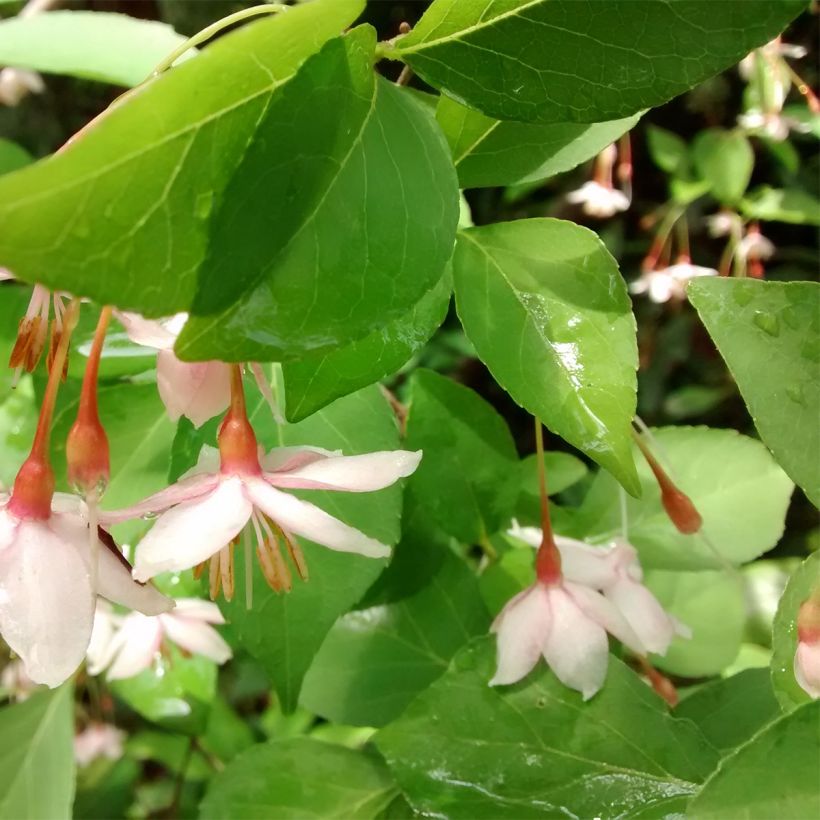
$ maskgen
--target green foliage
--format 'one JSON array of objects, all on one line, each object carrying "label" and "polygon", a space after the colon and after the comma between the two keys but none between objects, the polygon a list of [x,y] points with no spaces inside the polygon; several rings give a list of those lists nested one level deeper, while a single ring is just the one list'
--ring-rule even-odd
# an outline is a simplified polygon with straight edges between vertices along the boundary
[{"label": "green foliage", "polygon": [[747,188],[754,165],[754,153],[748,140],[742,133],[712,129],[700,133],[693,145],[692,154],[695,166],[701,177],[708,183],[710,192],[721,204],[732,205],[738,202]]}]

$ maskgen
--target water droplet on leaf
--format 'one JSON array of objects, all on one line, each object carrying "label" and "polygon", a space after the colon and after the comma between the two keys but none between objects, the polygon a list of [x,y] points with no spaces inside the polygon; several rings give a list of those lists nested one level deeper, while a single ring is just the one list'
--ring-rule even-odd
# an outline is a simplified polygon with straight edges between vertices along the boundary
[{"label": "water droplet on leaf", "polygon": [[755,325],[772,337],[779,337],[780,329],[780,322],[777,316],[760,311],[755,311],[753,318]]}]

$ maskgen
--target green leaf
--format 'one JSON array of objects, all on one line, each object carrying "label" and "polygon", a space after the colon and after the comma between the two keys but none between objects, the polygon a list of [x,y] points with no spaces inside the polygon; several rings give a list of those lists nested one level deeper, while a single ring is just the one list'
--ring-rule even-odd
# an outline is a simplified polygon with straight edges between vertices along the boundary
[{"label": "green leaf", "polygon": [[200,816],[204,820],[233,820],[237,817],[262,820],[273,817],[286,817],[290,820],[312,820],[316,818],[355,818],[359,820],[375,820],[397,795],[397,789],[383,762],[373,755],[308,738],[295,738],[256,745],[243,753],[214,778],[201,805]]},{"label": "green leaf", "polygon": [[[362,0],[320,0],[244,26],[220,38],[201,53],[122,98],[58,154],[0,179],[0,264],[9,268],[20,278],[95,299],[98,303],[133,308],[152,316],[168,315],[189,306],[197,290],[199,269],[209,253],[214,226],[211,213],[221,215],[230,181],[243,162],[249,142],[270,144],[271,136],[260,130],[264,112],[278,99],[305,61],[352,22],[364,6]],[[280,134],[270,149],[276,158],[299,156],[285,152]],[[288,173],[277,171],[279,181],[295,179],[298,168],[291,165]],[[256,242],[268,245],[269,239],[263,234]],[[279,215],[269,204],[267,209],[274,219]]]},{"label": "green leaf", "polygon": [[444,320],[449,306],[452,289],[452,277],[447,273],[408,312],[357,341],[326,353],[310,353],[294,361],[285,362],[282,367],[286,396],[286,413],[289,420],[300,421],[336,399],[393,374],[424,346]]},{"label": "green leaf", "polygon": [[[703,518],[702,534],[689,536],[679,533],[664,511],[657,482],[645,461],[636,451],[642,494],[641,499],[627,499],[628,538],[640,552],[641,561],[645,568],[688,570],[722,568],[726,562],[737,564],[752,560],[773,547],[781,537],[793,485],[761,443],[731,430],[679,426],[652,430],[662,463],[667,465],[676,484],[690,497]],[[582,505],[578,519],[578,532],[568,533],[600,542],[618,537],[621,533],[621,513],[618,484],[610,476],[602,472],[597,476]]]},{"label": "green leaf", "polygon": [[301,702],[304,707],[332,721],[354,725],[383,726],[398,716],[412,699],[445,671],[452,657],[470,638],[486,632],[489,621],[474,574],[461,559],[447,551],[443,564],[430,583],[414,595],[395,603],[352,612],[340,618],[328,635],[306,676]]},{"label": "green leaf", "polygon": [[201,740],[203,748],[209,753],[224,762],[230,761],[240,753],[255,743],[253,731],[247,721],[238,715],[221,696],[217,695],[211,704],[205,733]]},{"label": "green leaf", "polygon": [[211,702],[215,696],[217,672],[216,664],[201,655],[186,656],[171,644],[167,656],[136,676],[109,682],[109,686],[115,695],[144,717],[172,731],[195,735],[201,734],[205,729]]},{"label": "green leaf", "polygon": [[691,723],[671,718],[661,700],[632,672],[612,657],[603,691],[584,704],[581,695],[563,686],[543,665],[520,684],[509,687],[488,687],[495,660],[494,639],[488,638],[463,649],[447,673],[417,698],[399,719],[376,735],[376,743],[413,807],[424,814],[455,818],[590,817],[603,815],[608,817],[667,816],[679,810],[717,762],[714,751]]},{"label": "green leaf", "polygon": [[414,373],[411,382],[411,399],[406,428],[406,446],[412,450],[423,450],[424,456],[410,483],[420,502],[442,529],[465,543],[476,543],[506,525],[512,517],[518,489],[516,478],[517,456],[513,439],[505,422],[495,409],[473,391],[432,371],[419,369]]},{"label": "green leaf", "polygon": [[773,282],[717,278],[708,282],[702,279],[692,282],[688,294],[735,379],[761,437],[786,471],[804,490],[815,505],[820,505],[820,438],[817,418],[820,402],[820,285],[810,282]]},{"label": "green leaf", "polygon": [[686,816],[695,820],[723,820],[730,817],[734,820],[800,820],[820,816],[820,791],[817,787],[817,774],[820,769],[820,701],[806,705],[766,727],[749,741],[723,760],[718,768],[689,806]]},{"label": "green leaf", "polygon": [[571,169],[591,158],[637,124],[640,115],[612,121],[590,124],[566,123],[536,124],[502,121],[488,117],[447,97],[441,97],[438,102],[437,119],[449,143],[462,188],[488,187],[539,181]]},{"label": "green leaf", "polygon": [[691,629],[692,638],[675,637],[664,656],[653,656],[652,663],[663,670],[678,676],[695,678],[718,674],[734,661],[740,649],[746,617],[743,582],[737,574],[724,571],[678,572],[655,570],[648,573],[645,582],[661,603],[665,610]]},{"label": "green leaf", "polygon": [[19,169],[31,163],[33,159],[29,153],[24,148],[9,140],[0,138],[0,175],[8,173]]},{"label": "green leaf", "polygon": [[212,220],[209,253],[202,266],[191,318],[176,344],[183,358],[207,359],[216,357],[235,361],[288,359],[358,340],[405,314],[438,282],[451,255],[458,216],[458,185],[446,145],[426,107],[371,71],[376,34],[368,26],[327,44],[272,101]]},{"label": "green leaf", "polygon": [[606,4],[571,0],[435,0],[411,33],[399,39],[386,55],[404,61],[432,86],[484,113],[504,120],[598,122],[627,116],[663,103],[737,62],[753,49],[773,39],[804,7],[802,0],[771,3],[764,0],[747,0],[742,4],[679,0],[673,3],[653,0],[610,0]]},{"label": "green leaf", "polygon": [[689,719],[697,725],[711,744],[725,753],[748,740],[764,726],[780,716],[780,711],[773,692],[768,669],[748,669],[729,678],[714,680],[699,687],[676,707],[674,713],[676,717]]},{"label": "green leaf", "polygon": [[799,608],[820,585],[820,552],[815,552],[808,557],[796,570],[790,579],[779,602],[772,629],[772,643],[771,676],[775,693],[783,709],[790,710],[810,700],[810,696],[797,683],[794,673],[794,660],[798,642],[797,627],[797,617]]},{"label": "green leaf", "polygon": [[454,262],[454,278],[458,311],[467,335],[499,384],[524,408],[542,420],[546,426],[613,472],[631,493],[639,490],[631,450],[631,421],[635,411],[637,352],[631,303],[614,259],[594,233],[573,223],[553,219],[530,219],[465,230],[459,235]]},{"label": "green leaf", "polygon": [[[296,576],[291,593],[278,594],[269,589],[253,558],[253,600],[251,609],[246,608],[243,554],[237,549],[236,592],[233,602],[220,601],[220,607],[230,625],[229,634],[260,662],[272,680],[285,711],[292,711],[296,706],[303,677],[323,640],[337,618],[357,603],[385,566],[385,561],[335,551],[302,540],[303,549],[310,575],[309,581],[303,583]],[[304,444],[342,450],[345,455],[399,448],[397,427],[391,408],[375,386],[338,400],[299,424],[276,426],[267,405],[259,396],[249,402],[249,413],[260,441],[265,447]],[[401,486],[394,486],[375,493],[355,493],[311,491],[296,494],[384,543],[392,544],[398,540],[401,503]]]},{"label": "green leaf", "polygon": [[[588,474],[588,468],[580,459],[568,453],[562,452],[546,452],[544,456],[547,490],[550,496],[558,494],[579,482]],[[520,483],[520,492],[516,510],[519,516],[523,515],[527,520],[540,521],[540,493],[538,473],[538,456],[534,454],[522,460],[519,465]]]},{"label": "green leaf", "polygon": [[147,80],[156,65],[187,39],[167,24],[155,21],[139,19],[116,13],[83,11],[51,11],[47,13],[13,18],[0,22],[0,63],[47,73],[67,75],[130,87]]},{"label": "green leaf", "polygon": [[647,129],[647,145],[651,158],[660,169],[669,174],[678,175],[685,173],[689,162],[689,151],[686,142],[676,134],[654,125],[649,125]]},{"label": "green leaf", "polygon": [[741,198],[749,183],[754,165],[754,152],[746,136],[741,131],[727,131],[719,129],[710,129],[699,133],[694,142],[692,152],[695,166],[700,176],[709,183],[711,194],[723,205],[734,205]]},{"label": "green leaf", "polygon": [[776,221],[794,224],[820,225],[820,200],[812,194],[796,188],[776,189],[769,186],[760,186],[752,191],[740,202],[740,209],[745,218],[769,221]]},{"label": "green leaf", "polygon": [[58,689],[51,691],[39,690],[27,700],[0,710],[0,735],[4,739],[0,756],[0,817],[51,820],[70,818],[75,786],[73,699],[73,687],[69,684],[65,684]]}]

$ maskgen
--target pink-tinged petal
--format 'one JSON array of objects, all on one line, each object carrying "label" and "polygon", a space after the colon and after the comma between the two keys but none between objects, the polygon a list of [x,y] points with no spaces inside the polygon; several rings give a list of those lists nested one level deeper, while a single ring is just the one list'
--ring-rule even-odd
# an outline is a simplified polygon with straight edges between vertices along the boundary
[{"label": "pink-tinged petal", "polygon": [[226,622],[218,606],[214,602],[196,598],[180,598],[175,601],[176,605],[172,616],[201,621],[207,623],[223,625]]},{"label": "pink-tinged petal", "polygon": [[220,414],[226,410],[230,401],[230,368],[226,363],[214,361],[191,363],[180,361],[171,350],[163,350],[158,354],[157,365],[157,382],[160,395],[171,421],[176,421],[182,416],[187,417],[197,428],[213,417]]},{"label": "pink-tinged petal", "polygon": [[94,616],[92,633],[90,642],[86,652],[86,661],[88,673],[92,675],[99,675],[110,662],[112,657],[111,646],[116,634],[116,629],[121,620],[118,616],[114,615],[112,607],[106,601],[98,599],[97,605]]},{"label": "pink-tinged petal", "polygon": [[74,756],[77,763],[82,767],[87,766],[97,758],[102,757],[112,760],[116,760],[123,756],[123,742],[126,737],[126,733],[109,724],[91,724],[74,738]]},{"label": "pink-tinged petal", "polygon": [[171,641],[191,654],[204,656],[218,664],[222,664],[228,661],[232,656],[232,652],[229,646],[213,627],[204,622],[173,615],[160,616],[166,634]]},{"label": "pink-tinged petal", "polygon": [[101,525],[110,525],[164,511],[175,505],[196,500],[206,495],[215,489],[219,482],[219,476],[215,474],[199,474],[183,479],[168,487],[129,507],[118,510],[100,512],[99,517]]},{"label": "pink-tinged petal", "polygon": [[0,281],[15,281],[15,277],[8,269],[4,268],[0,268]]},{"label": "pink-tinged petal", "polygon": [[674,619],[667,614],[652,593],[643,585],[626,577],[621,577],[613,584],[607,587],[604,592],[606,599],[614,605],[624,617],[647,652],[664,655],[677,631]]},{"label": "pink-tinged petal", "polygon": [[260,462],[262,469],[266,472],[285,472],[295,470],[306,465],[323,459],[343,455],[339,450],[333,451],[318,447],[304,446],[277,447],[261,458]]},{"label": "pink-tinged petal", "polygon": [[162,628],[159,618],[144,616],[139,613],[131,613],[125,619],[115,637],[110,650],[113,660],[110,665],[106,676],[109,680],[126,679],[134,676],[151,667],[160,648],[162,636]]},{"label": "pink-tinged petal", "polygon": [[562,573],[567,580],[595,588],[600,588],[615,581],[618,577],[615,568],[611,552],[608,548],[595,547],[578,540],[562,536],[555,536],[555,542],[560,552]]},{"label": "pink-tinged petal", "polygon": [[82,661],[91,636],[94,605],[87,569],[76,544],[63,542],[44,522],[24,521],[19,524],[15,540],[0,553],[0,631],[8,644],[24,661],[29,678],[55,688],[72,675]]},{"label": "pink-tinged petal", "polygon": [[236,476],[223,480],[210,492],[191,501],[185,502],[163,513],[137,547],[133,575],[136,580],[145,581],[164,571],[178,571],[191,568],[204,561],[228,544],[242,529],[250,518],[253,506],[244,493],[242,480]]},{"label": "pink-tinged petal", "polygon": [[522,527],[518,524],[517,520],[513,519],[512,526],[506,531],[509,535],[522,541],[532,547],[537,548],[540,544],[543,536],[541,528],[527,526]]},{"label": "pink-tinged petal", "polygon": [[605,679],[608,662],[608,643],[605,630],[579,607],[573,597],[560,587],[552,587],[548,591],[553,623],[543,649],[545,660],[558,678],[563,684],[582,693],[583,699],[588,700],[600,690]]},{"label": "pink-tinged petal", "polygon": [[0,509],[0,552],[13,544],[17,536],[17,532],[20,525],[21,521],[4,509]]},{"label": "pink-tinged petal", "polygon": [[616,607],[601,594],[587,587],[567,581],[563,586],[566,592],[587,617],[591,619],[633,651],[642,655],[646,654],[646,649],[626,619]]},{"label": "pink-tinged petal", "polygon": [[137,313],[122,311],[114,311],[115,316],[123,326],[128,337],[135,344],[160,350],[172,349],[177,335],[169,330],[165,321],[161,320],[149,320]]},{"label": "pink-tinged petal", "polygon": [[795,655],[794,664],[794,672],[797,682],[802,689],[814,699],[820,698],[820,642],[811,642],[799,641]]},{"label": "pink-tinged petal", "polygon": [[337,551],[358,553],[367,557],[380,558],[390,556],[390,548],[328,514],[316,506],[273,488],[262,479],[253,479],[246,482],[247,491],[254,505],[288,532],[298,535]]},{"label": "pink-tinged petal", "polygon": [[362,455],[333,457],[315,461],[302,467],[285,472],[266,473],[266,479],[275,486],[285,488],[319,489],[355,492],[368,492],[382,489],[413,473],[421,460],[421,451],[414,452],[399,450],[370,453]]},{"label": "pink-tinged petal", "polygon": [[249,367],[253,375],[257,385],[263,397],[269,405],[273,418],[277,423],[282,424],[286,423],[284,416],[272,391],[270,383],[263,370],[262,366],[258,363],[250,363]]},{"label": "pink-tinged petal", "polygon": [[200,450],[196,464],[180,477],[180,482],[199,475],[210,474],[215,476],[219,473],[221,460],[218,448],[207,445],[203,445]]},{"label": "pink-tinged petal", "polygon": [[491,686],[512,684],[521,680],[535,667],[542,652],[552,624],[552,618],[546,589],[539,584],[535,584],[512,598],[505,606],[492,625],[492,631],[497,634],[497,666],[495,674],[489,682]]}]

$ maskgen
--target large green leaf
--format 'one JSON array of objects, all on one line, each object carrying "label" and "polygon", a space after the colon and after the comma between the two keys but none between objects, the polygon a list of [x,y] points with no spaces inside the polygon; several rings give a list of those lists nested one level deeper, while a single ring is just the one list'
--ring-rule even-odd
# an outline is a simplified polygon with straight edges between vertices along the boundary
[{"label": "large green leaf", "polygon": [[448,672],[410,705],[403,716],[376,735],[376,742],[413,807],[424,814],[460,818],[486,818],[667,816],[679,810],[716,763],[716,753],[691,723],[672,718],[659,698],[632,672],[611,657],[606,687],[591,701],[583,704],[580,694],[566,688],[543,666],[523,683],[510,687],[488,687],[495,660],[494,640],[490,638],[461,650]]},{"label": "large green leaf", "polygon": [[39,691],[24,702],[0,710],[0,736],[3,740],[0,750],[0,817],[18,820],[23,819],[61,820],[70,818],[75,786],[73,699],[73,689],[69,683],[53,691]]},{"label": "large green leaf", "polygon": [[794,669],[795,654],[798,642],[797,627],[798,609],[820,585],[820,552],[814,552],[795,571],[788,583],[780,599],[772,628],[772,644],[771,673],[774,690],[779,702],[784,709],[792,709],[810,700],[810,696],[800,686],[795,678]]},{"label": "large green leaf", "polygon": [[488,117],[442,95],[438,102],[437,119],[450,145],[461,188],[498,186],[538,181],[568,170],[591,158],[635,125],[639,115],[618,120],[589,124],[570,123],[536,124],[501,121]]},{"label": "large green leaf", "polygon": [[486,631],[489,621],[474,574],[461,559],[447,551],[442,565],[429,584],[414,595],[395,603],[352,612],[340,618],[328,635],[306,677],[301,702],[309,710],[338,723],[381,727],[397,717],[414,697],[445,671],[453,654],[471,638]]},{"label": "large green leaf", "polygon": [[362,338],[408,312],[440,279],[452,250],[458,215],[458,186],[445,141],[425,106],[371,71],[375,32],[366,26],[327,44],[269,104],[255,135],[211,219],[209,250],[200,270],[192,317],[176,346],[182,357],[199,359],[264,360],[292,358]]},{"label": "large green leaf", "polygon": [[126,86],[134,86],[147,79],[156,65],[187,39],[164,23],[139,19],[116,13],[80,11],[52,11],[48,13],[13,18],[0,22],[0,63],[49,73],[69,75]]},{"label": "large green leaf", "polygon": [[[291,593],[277,594],[267,586],[254,558],[252,608],[246,609],[243,550],[237,550],[236,594],[232,602],[219,601],[229,625],[229,634],[259,661],[271,678],[285,710],[290,712],[296,705],[302,680],[316,652],[336,619],[356,604],[384,567],[385,561],[334,551],[303,540],[303,549],[310,575],[309,581],[303,583],[296,577]],[[399,441],[396,423],[390,405],[375,386],[336,401],[299,424],[277,426],[272,420],[268,406],[260,397],[250,403],[251,417],[259,439],[266,447],[303,444],[343,450],[345,455],[399,448]],[[298,495],[385,543],[395,543],[398,539],[402,488],[394,486],[376,493],[353,493],[309,491]]]},{"label": "large green leaf", "polygon": [[735,379],[761,437],[786,471],[806,492],[815,505],[820,505],[820,428],[817,423],[820,406],[820,285],[810,282],[771,282],[718,278],[708,281],[702,278],[691,283],[689,296]]},{"label": "large green leaf", "polygon": [[731,677],[712,681],[701,686],[683,700],[675,709],[675,716],[694,721],[709,741],[719,750],[728,751],[747,741],[764,726],[780,716],[780,710],[773,692],[768,670],[763,668],[745,670]]},{"label": "large green leaf", "polygon": [[718,768],[689,806],[686,815],[694,820],[772,820],[806,820],[820,816],[820,790],[817,785],[820,768],[820,701],[806,705],[766,727],[749,741],[723,760]]},{"label": "large green leaf", "polygon": [[476,543],[508,523],[512,516],[518,491],[517,456],[512,436],[502,417],[484,400],[471,390],[432,371],[418,369],[412,376],[411,401],[406,430],[406,446],[410,449],[422,449],[425,455],[410,484],[429,514],[443,530],[466,543]]},{"label": "large green leaf", "polygon": [[395,373],[419,350],[424,346],[445,318],[450,300],[453,283],[449,274],[441,278],[415,305],[411,310],[361,339],[343,347],[324,353],[310,353],[293,361],[285,362],[282,367],[286,396],[286,415],[290,421],[300,421],[334,400]]},{"label": "large green leaf", "polygon": [[[643,567],[674,570],[719,568],[752,560],[773,547],[782,535],[793,484],[760,442],[729,430],[682,426],[653,430],[658,452],[679,487],[689,495],[703,518],[702,534],[684,535],[676,529],[663,508],[658,484],[645,461],[637,452],[639,477],[643,491],[641,499],[627,499],[628,538],[639,550]],[[621,505],[618,486],[611,476],[600,472],[585,498],[576,521],[577,532],[572,533],[601,543],[621,535]]]},{"label": "large green leaf", "polygon": [[243,753],[214,778],[200,807],[200,817],[204,820],[245,818],[259,820],[275,817],[293,820],[312,820],[316,818],[355,818],[359,820],[375,820],[396,797],[397,789],[383,762],[373,755],[308,738],[295,738],[256,745]]},{"label": "large green leaf", "polygon": [[411,33],[399,39],[387,55],[405,61],[431,85],[486,114],[505,120],[598,122],[628,116],[668,100],[740,60],[745,54],[776,36],[806,6],[802,0],[726,2],[703,0],[609,0],[605,3],[573,0],[435,0]]},{"label": "large green leaf", "polygon": [[454,262],[454,277],[458,312],[470,341],[497,381],[523,406],[551,429],[614,473],[630,492],[639,491],[631,449],[630,424],[635,411],[637,352],[631,303],[614,259],[594,233],[573,223],[552,219],[530,219],[465,230],[459,236]]},{"label": "large green leaf", "polygon": [[[266,111],[307,59],[354,20],[364,6],[362,0],[321,0],[243,27],[223,37],[193,58],[125,96],[58,154],[0,179],[0,264],[9,267],[18,277],[157,316],[166,315],[189,306],[198,288],[198,272],[209,250],[213,214],[219,214],[226,190],[255,135]],[[280,139],[270,146],[274,157],[286,156],[295,162],[298,155],[284,153]]]}]

